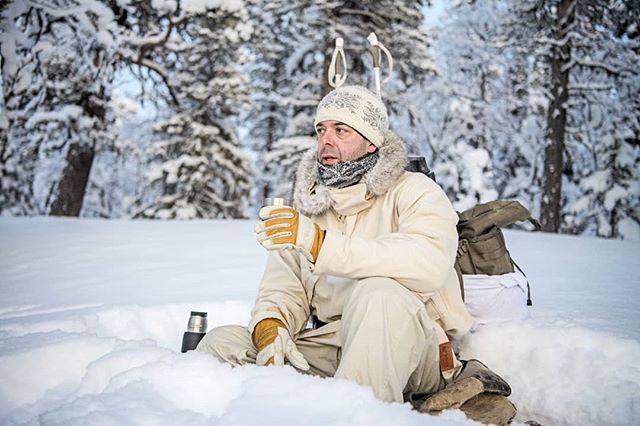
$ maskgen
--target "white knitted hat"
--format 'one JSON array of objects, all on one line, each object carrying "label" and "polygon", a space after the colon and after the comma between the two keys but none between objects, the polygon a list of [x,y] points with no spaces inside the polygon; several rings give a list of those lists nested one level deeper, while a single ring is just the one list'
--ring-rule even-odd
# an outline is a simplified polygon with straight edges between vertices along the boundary
[{"label": "white knitted hat", "polygon": [[363,86],[344,86],[335,89],[326,95],[318,105],[314,125],[326,120],[339,121],[355,129],[378,148],[382,145],[385,133],[389,128],[389,122],[387,112],[383,102],[372,92]]}]

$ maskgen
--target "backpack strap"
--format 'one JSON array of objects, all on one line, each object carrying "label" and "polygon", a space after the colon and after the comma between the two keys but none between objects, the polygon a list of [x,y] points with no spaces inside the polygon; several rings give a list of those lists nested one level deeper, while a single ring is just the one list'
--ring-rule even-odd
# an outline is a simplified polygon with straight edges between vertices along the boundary
[{"label": "backpack strap", "polygon": [[454,268],[458,277],[460,288],[461,296],[463,301],[465,300],[464,287],[463,273],[460,265],[458,259],[469,251],[468,246],[469,243],[467,239],[463,238],[458,240],[458,246],[456,254],[456,260],[454,263]]},{"label": "backpack strap", "polygon": [[532,301],[531,297],[530,286],[528,278],[524,272],[517,264],[510,255],[512,264],[523,274],[527,280],[527,306],[532,306]]},{"label": "backpack strap", "polygon": [[461,294],[461,296],[464,303],[465,298],[464,291],[464,282],[461,269],[457,261],[454,264],[454,268],[456,272],[459,281],[459,285]]},{"label": "backpack strap", "polygon": [[541,230],[541,226],[540,222],[536,219],[530,216],[526,219],[535,227],[534,231],[539,231]]}]

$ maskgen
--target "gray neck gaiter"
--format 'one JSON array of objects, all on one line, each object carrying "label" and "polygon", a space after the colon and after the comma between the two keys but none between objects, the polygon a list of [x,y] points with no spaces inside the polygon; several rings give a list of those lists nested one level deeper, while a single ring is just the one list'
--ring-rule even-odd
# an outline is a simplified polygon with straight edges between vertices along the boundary
[{"label": "gray neck gaiter", "polygon": [[358,183],[365,174],[377,163],[379,156],[378,150],[374,152],[366,155],[356,160],[344,162],[339,162],[331,166],[324,166],[321,162],[317,162],[318,168],[319,181],[322,185],[335,188],[344,188]]}]

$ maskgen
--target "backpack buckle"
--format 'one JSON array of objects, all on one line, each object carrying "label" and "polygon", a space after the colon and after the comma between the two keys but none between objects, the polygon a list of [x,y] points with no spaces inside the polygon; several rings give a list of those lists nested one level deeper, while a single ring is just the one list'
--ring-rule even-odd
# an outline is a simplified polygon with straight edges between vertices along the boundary
[{"label": "backpack buckle", "polygon": [[467,253],[468,249],[468,241],[467,239],[464,239],[460,240],[457,251],[457,255],[458,257],[462,256]]}]

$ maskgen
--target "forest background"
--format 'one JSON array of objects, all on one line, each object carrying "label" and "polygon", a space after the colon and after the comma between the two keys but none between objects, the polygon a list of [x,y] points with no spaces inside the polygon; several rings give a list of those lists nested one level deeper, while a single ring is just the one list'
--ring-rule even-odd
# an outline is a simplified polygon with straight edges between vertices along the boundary
[{"label": "forest background", "polygon": [[0,106],[0,215],[51,215],[91,217],[180,219],[253,217],[263,197],[290,193],[297,159],[315,143],[313,118],[318,101],[330,90],[326,75],[336,37],[344,37],[348,72],[347,83],[373,87],[372,63],[366,36],[373,30],[393,55],[395,64],[391,80],[382,89],[392,128],[405,140],[412,156],[423,156],[458,211],[495,199],[518,199],[541,219],[544,231],[640,240],[640,0],[405,1],[251,0],[14,0],[0,4],[1,81]]}]

